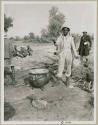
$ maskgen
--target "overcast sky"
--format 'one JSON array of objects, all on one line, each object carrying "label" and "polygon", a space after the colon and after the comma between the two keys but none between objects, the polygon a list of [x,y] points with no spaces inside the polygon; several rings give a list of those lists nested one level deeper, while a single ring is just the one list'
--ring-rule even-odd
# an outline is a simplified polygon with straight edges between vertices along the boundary
[{"label": "overcast sky", "polygon": [[89,33],[93,33],[96,26],[96,3],[94,2],[66,2],[62,4],[60,3],[54,3],[50,2],[52,3],[36,4],[18,4],[12,3],[14,4],[7,4],[7,2],[4,6],[4,12],[7,16],[11,16],[14,19],[13,24],[13,28],[10,28],[8,32],[8,36],[21,36],[28,35],[28,33],[33,32],[37,35],[40,35],[41,29],[47,27],[48,23],[49,10],[50,10],[52,6],[54,6],[58,7],[60,12],[64,14],[67,19],[66,20],[66,25],[67,25],[71,28],[71,32],[80,33],[84,30],[88,31]]}]

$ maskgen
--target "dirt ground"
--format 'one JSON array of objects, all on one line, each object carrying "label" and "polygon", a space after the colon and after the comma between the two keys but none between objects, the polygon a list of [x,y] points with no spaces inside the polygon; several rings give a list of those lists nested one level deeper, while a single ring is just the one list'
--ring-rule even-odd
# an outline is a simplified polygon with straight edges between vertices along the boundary
[{"label": "dirt ground", "polygon": [[[32,56],[28,56],[25,58],[24,59],[19,57],[15,58],[13,58],[12,63],[15,65],[16,69],[16,82],[17,80],[16,86],[12,85],[5,86],[4,91],[4,93],[5,101],[10,103],[15,109],[16,111],[15,115],[11,118],[10,117],[9,121],[53,121],[57,120],[72,121],[90,121],[94,120],[93,115],[93,108],[89,103],[91,96],[91,94],[77,87],[71,88],[66,87],[64,84],[60,83],[57,85],[53,87],[52,88],[52,83],[50,82],[46,85],[45,86],[43,91],[40,89],[35,89],[37,88],[32,89],[32,88],[23,84],[24,82],[24,78],[28,75],[29,71],[31,68],[40,66],[40,63],[43,62],[47,62],[52,61],[48,59],[47,56],[54,57],[53,54],[55,47],[51,44],[34,44],[30,43],[30,47],[33,49],[33,53]],[[33,96],[37,98],[38,99],[42,99],[46,101],[48,103],[47,104],[44,109],[38,109],[33,106],[32,107],[31,101],[28,97],[27,99],[28,96],[33,97]],[[20,45],[26,45],[26,43],[20,43],[22,42],[16,44]]]}]

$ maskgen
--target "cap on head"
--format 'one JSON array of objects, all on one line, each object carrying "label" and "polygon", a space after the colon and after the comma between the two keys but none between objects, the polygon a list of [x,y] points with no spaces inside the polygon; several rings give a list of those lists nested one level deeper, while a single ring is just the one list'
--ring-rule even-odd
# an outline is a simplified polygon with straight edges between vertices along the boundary
[{"label": "cap on head", "polygon": [[62,27],[62,31],[66,30],[67,29],[69,33],[70,29],[69,27]]},{"label": "cap on head", "polygon": [[82,33],[87,33],[87,31],[83,31]]}]

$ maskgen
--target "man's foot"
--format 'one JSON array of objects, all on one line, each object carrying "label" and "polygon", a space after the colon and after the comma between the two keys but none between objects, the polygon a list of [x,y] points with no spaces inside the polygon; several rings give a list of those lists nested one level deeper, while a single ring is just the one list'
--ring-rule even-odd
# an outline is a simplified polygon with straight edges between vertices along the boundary
[{"label": "man's foot", "polygon": [[69,77],[66,77],[66,82],[65,83],[68,88],[69,86],[69,79],[70,81]]}]

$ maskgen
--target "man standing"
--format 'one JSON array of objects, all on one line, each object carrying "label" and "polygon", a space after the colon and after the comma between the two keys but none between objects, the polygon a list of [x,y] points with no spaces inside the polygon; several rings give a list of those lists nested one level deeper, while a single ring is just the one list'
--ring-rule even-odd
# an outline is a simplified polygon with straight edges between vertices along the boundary
[{"label": "man standing", "polygon": [[11,65],[12,53],[12,45],[9,39],[8,40],[6,34],[4,37],[4,65],[7,66]]},{"label": "man standing", "polygon": [[11,63],[12,61],[12,55],[13,49],[11,41],[6,37],[8,36],[5,36],[4,41],[4,76],[6,77],[8,74],[10,76],[12,80],[12,84],[15,84],[15,72],[14,65],[13,67]]},{"label": "man standing", "polygon": [[14,45],[13,56],[14,57],[18,56],[18,52],[17,47],[18,46]]},{"label": "man standing", "polygon": [[78,58],[79,56],[77,53],[74,43],[73,38],[70,34],[70,28],[66,27],[63,27],[62,29],[62,33],[60,37],[57,39],[56,44],[57,48],[58,48],[57,52],[59,56],[59,61],[58,70],[57,77],[62,78],[63,73],[65,65],[66,67],[66,74],[65,72],[66,78],[66,84],[68,87],[69,83],[69,79],[71,74],[72,60],[72,53],[74,53],[75,57]]},{"label": "man standing", "polygon": [[91,46],[91,41],[90,37],[85,30],[83,33],[83,36],[81,37],[79,49],[79,54],[81,57],[81,62],[83,59],[84,56],[85,61],[88,61],[87,57],[89,54],[89,53]]}]

